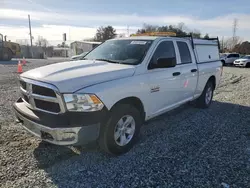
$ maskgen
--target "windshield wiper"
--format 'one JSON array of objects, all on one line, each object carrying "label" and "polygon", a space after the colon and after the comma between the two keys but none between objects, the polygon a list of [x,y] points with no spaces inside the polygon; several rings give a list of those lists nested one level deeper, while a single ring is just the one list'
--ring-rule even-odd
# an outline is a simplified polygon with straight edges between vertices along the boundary
[{"label": "windshield wiper", "polygon": [[119,65],[120,62],[115,61],[107,59],[95,59],[93,60],[101,61],[105,61],[111,63],[118,63]]}]

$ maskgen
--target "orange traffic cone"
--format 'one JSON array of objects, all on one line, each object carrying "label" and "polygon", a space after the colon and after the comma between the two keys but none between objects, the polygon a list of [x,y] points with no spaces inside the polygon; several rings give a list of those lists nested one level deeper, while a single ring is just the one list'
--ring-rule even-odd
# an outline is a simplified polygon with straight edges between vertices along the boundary
[{"label": "orange traffic cone", "polygon": [[24,57],[23,57],[22,61],[22,65],[26,65],[26,61]]},{"label": "orange traffic cone", "polygon": [[18,61],[17,73],[19,73],[19,74],[23,72],[21,61]]}]

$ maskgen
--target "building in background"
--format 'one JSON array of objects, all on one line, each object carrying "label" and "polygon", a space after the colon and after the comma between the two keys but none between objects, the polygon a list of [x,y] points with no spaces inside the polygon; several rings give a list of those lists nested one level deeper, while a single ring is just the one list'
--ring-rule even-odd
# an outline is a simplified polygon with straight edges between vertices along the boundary
[{"label": "building in background", "polygon": [[70,48],[64,47],[54,47],[53,50],[53,57],[69,57],[70,52]]},{"label": "building in background", "polygon": [[[71,43],[69,47],[65,45],[65,47],[61,46],[49,46],[45,47],[39,46],[32,46],[32,50],[30,45],[20,45],[21,51],[22,52],[14,57],[18,58],[22,58],[23,57],[28,58],[32,58],[38,59],[36,58],[43,59],[49,57],[70,57],[76,55],[82,54],[84,52],[88,52],[90,51],[101,43],[102,42],[83,41],[75,41]],[[33,58],[32,56],[31,52],[33,53]]]},{"label": "building in background", "polygon": [[90,51],[94,48],[100,44],[102,43],[100,42],[84,41],[75,41],[71,43],[70,46],[70,56],[77,55],[81,54],[81,53]]},{"label": "building in background", "polygon": [[31,51],[31,47],[26,45],[22,45],[20,46],[21,48],[21,54],[16,56],[16,58],[21,58],[23,57],[28,58],[32,58],[32,56],[31,52],[33,52],[33,58],[37,58],[42,59],[44,58],[44,51],[43,47],[37,46],[33,46]]},{"label": "building in background", "polygon": [[[44,47],[38,46],[32,46],[32,48],[31,50],[31,46],[25,45],[20,45],[21,51],[21,53],[17,55],[15,55],[15,58],[21,58],[25,57],[26,58],[43,59],[48,57],[52,57],[54,52],[53,47],[53,46]],[[33,53],[33,58],[31,53],[31,52]]]}]

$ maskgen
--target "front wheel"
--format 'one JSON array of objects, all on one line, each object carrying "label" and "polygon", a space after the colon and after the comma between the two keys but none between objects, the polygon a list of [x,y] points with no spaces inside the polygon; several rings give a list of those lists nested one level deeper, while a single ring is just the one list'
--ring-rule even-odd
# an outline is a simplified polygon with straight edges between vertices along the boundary
[{"label": "front wheel", "polygon": [[6,61],[10,61],[12,58],[12,52],[8,49],[4,48],[3,53],[3,60]]},{"label": "front wheel", "polygon": [[142,124],[142,120],[141,116],[139,112],[134,106],[127,104],[117,104],[111,111],[111,116],[106,124],[102,126],[99,141],[100,148],[106,152],[115,155],[119,155],[128,152],[133,146],[136,142],[139,135],[140,129]]},{"label": "front wheel", "polygon": [[210,105],[212,101],[214,89],[215,89],[213,82],[209,80],[206,85],[201,95],[196,101],[196,106],[202,108],[208,108]]}]

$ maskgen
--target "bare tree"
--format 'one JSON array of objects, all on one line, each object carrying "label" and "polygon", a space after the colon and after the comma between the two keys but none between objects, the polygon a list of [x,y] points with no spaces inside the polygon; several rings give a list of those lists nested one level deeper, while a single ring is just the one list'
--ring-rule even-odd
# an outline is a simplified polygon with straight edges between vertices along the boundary
[{"label": "bare tree", "polygon": [[142,27],[142,29],[138,29],[137,34],[139,34],[149,32],[153,32],[157,31],[159,27],[157,26],[144,23]]},{"label": "bare tree", "polygon": [[121,33],[117,35],[117,38],[123,38],[127,35],[125,33]]},{"label": "bare tree", "polygon": [[191,35],[195,38],[201,38],[201,34],[199,30],[195,29],[191,32],[190,31],[190,35]]},{"label": "bare tree", "polygon": [[244,42],[240,43],[242,44],[237,44],[233,50],[233,51],[243,54],[250,54],[250,42],[246,41]]},{"label": "bare tree", "polygon": [[112,26],[108,26],[104,27],[102,26],[98,28],[95,36],[95,41],[103,42],[109,39],[115,38],[117,34],[116,35],[116,31]]},{"label": "bare tree", "polygon": [[187,29],[184,23],[182,22],[181,22],[177,24],[177,28],[182,31],[185,31]]},{"label": "bare tree", "polygon": [[231,51],[235,48],[236,45],[241,44],[242,41],[240,37],[236,36],[235,37],[231,37],[226,39],[226,40],[223,41],[223,45],[224,49],[228,49],[226,50]]},{"label": "bare tree", "polygon": [[29,40],[27,39],[17,39],[16,41],[18,44],[28,46],[29,44]]},{"label": "bare tree", "polygon": [[209,39],[209,36],[207,32],[206,35],[205,34],[204,39]]},{"label": "bare tree", "polygon": [[38,36],[38,41],[37,39],[36,44],[37,46],[46,47],[48,46],[48,42],[47,39],[43,38],[42,36]]}]

